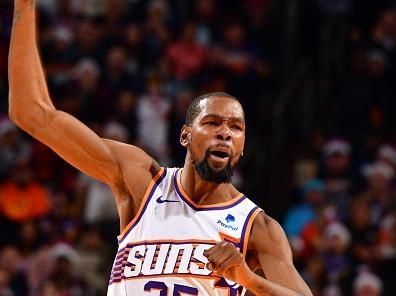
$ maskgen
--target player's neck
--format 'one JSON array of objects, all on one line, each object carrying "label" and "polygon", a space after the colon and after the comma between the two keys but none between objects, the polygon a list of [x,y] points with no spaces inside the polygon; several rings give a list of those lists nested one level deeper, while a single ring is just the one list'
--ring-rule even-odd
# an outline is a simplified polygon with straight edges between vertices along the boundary
[{"label": "player's neck", "polygon": [[196,170],[193,165],[185,165],[179,174],[179,178],[180,184],[188,196],[197,204],[203,205],[207,205],[219,203],[231,200],[239,194],[238,190],[230,183],[222,183],[220,184],[203,180],[202,178]]}]

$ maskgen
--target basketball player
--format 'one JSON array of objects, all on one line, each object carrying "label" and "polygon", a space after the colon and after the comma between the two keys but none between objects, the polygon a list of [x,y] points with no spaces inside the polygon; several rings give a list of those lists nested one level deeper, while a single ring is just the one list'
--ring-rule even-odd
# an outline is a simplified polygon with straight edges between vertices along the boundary
[{"label": "basketball player", "polygon": [[[187,112],[186,122],[181,131],[180,142],[187,150],[184,168],[161,168],[157,162],[137,147],[101,138],[74,117],[55,108],[49,95],[36,43],[35,22],[35,0],[14,0],[15,9],[9,59],[9,115],[16,124],[31,135],[51,148],[68,162],[83,172],[109,185],[114,193],[120,218],[121,233],[118,238],[119,248],[115,259],[107,295],[141,295],[180,296],[194,295],[207,296],[244,295],[246,288],[256,295],[313,295],[293,265],[291,252],[286,236],[279,225],[230,184],[233,169],[243,152],[245,137],[245,123],[243,108],[236,98],[224,93],[214,93],[202,96],[193,101]],[[258,276],[254,271],[259,268],[263,270],[265,278]]]}]

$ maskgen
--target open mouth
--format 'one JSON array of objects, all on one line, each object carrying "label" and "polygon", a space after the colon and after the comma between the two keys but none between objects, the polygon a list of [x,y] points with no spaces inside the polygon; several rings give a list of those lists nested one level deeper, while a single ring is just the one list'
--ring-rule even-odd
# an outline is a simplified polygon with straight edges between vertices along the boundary
[{"label": "open mouth", "polygon": [[210,154],[218,158],[224,159],[229,157],[230,156],[229,153],[222,151],[210,151]]}]

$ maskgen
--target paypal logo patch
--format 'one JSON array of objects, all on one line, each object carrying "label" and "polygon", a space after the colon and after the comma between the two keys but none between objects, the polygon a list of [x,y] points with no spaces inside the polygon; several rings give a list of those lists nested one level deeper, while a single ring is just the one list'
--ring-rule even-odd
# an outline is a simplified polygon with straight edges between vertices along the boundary
[{"label": "paypal logo patch", "polygon": [[229,213],[225,219],[227,223],[230,223],[235,222],[235,217],[232,215],[230,214]]},{"label": "paypal logo patch", "polygon": [[239,227],[233,227],[235,226],[229,224],[232,224],[236,220],[234,216],[230,214],[228,214],[225,219],[227,221],[225,222],[221,221],[223,220],[218,220],[217,223],[218,224],[227,229],[230,229],[234,231],[237,231]]}]

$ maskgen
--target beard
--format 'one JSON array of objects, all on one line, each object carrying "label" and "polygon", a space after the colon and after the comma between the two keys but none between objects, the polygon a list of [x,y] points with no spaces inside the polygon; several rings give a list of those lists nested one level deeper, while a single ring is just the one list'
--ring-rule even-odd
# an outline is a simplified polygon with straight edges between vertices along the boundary
[{"label": "beard", "polygon": [[196,170],[202,179],[206,181],[219,184],[224,183],[231,183],[232,178],[234,169],[231,165],[232,154],[227,164],[223,169],[219,170],[213,169],[210,165],[208,161],[209,155],[209,150],[206,151],[203,160],[198,161],[193,152],[189,148],[191,154],[192,162]]}]

